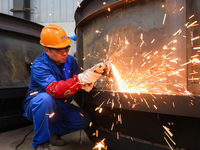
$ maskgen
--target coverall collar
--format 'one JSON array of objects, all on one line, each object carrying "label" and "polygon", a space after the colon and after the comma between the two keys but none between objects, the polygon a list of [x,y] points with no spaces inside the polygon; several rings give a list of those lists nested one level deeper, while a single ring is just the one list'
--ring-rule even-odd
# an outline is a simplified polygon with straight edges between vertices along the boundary
[{"label": "coverall collar", "polygon": [[46,53],[45,51],[45,54],[47,58],[48,64],[49,62],[51,66],[55,71],[56,73],[60,75],[63,80],[64,80],[64,77],[62,73],[58,67],[50,58]]}]

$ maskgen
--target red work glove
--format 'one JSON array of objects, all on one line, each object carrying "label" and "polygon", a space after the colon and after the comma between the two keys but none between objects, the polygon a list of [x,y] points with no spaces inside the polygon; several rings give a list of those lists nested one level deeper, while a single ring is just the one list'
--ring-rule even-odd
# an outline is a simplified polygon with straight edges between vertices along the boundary
[{"label": "red work glove", "polygon": [[63,80],[59,81],[55,81],[49,84],[46,89],[46,92],[52,96],[52,97],[57,98],[61,98],[68,97],[74,95],[77,91],[81,89],[82,85],[79,82],[78,76],[76,75],[74,75],[73,78],[69,78],[69,79],[65,81]]}]

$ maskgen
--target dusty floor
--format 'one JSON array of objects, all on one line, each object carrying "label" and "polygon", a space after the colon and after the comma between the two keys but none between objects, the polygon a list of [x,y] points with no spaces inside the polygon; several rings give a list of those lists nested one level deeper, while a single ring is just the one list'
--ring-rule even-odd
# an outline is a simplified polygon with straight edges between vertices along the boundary
[{"label": "dusty floor", "polygon": [[[78,132],[71,133],[62,137],[62,138],[66,140],[68,144],[65,146],[51,146],[51,149],[54,150],[93,150],[91,149],[95,146],[94,145],[88,138],[85,132],[83,131],[76,131]],[[16,146],[21,142],[26,134],[30,132],[33,128],[32,124],[28,126],[24,127],[13,130],[8,131],[1,133],[0,134],[0,150],[15,150]],[[31,145],[32,143],[32,138],[34,134],[34,132],[30,133],[32,134],[29,134],[24,142],[21,146],[19,146],[17,150],[34,150]],[[80,134],[81,136],[81,140],[80,139]],[[82,140],[82,144],[80,144],[81,142]]]}]

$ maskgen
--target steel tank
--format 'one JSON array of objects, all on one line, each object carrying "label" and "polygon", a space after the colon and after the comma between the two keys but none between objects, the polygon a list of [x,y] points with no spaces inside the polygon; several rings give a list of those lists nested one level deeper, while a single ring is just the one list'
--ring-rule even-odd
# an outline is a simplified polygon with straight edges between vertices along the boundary
[{"label": "steel tank", "polygon": [[[97,141],[104,138],[106,143],[110,149],[157,149],[169,149],[170,146],[175,149],[198,149],[198,140],[200,137],[198,134],[200,122],[199,104],[199,65],[193,64],[190,60],[194,58],[199,59],[198,52],[194,49],[198,49],[199,41],[194,39],[196,36],[198,40],[199,25],[194,23],[199,19],[199,2],[196,0],[136,0],[110,0],[106,1],[90,0],[84,0],[76,11],[75,15],[77,40],[77,57],[79,65],[84,69],[88,68],[99,62],[105,61],[108,57],[118,69],[123,77],[127,79],[131,78],[130,70],[141,72],[134,80],[128,82],[132,84],[139,84],[145,82],[150,92],[142,92],[138,93],[116,90],[117,84],[110,85],[108,80],[105,76],[99,81],[93,90],[89,93],[83,93],[83,108],[90,113],[96,128],[99,130],[99,139],[92,137]],[[169,60],[169,56],[172,63],[164,76],[165,80],[160,81],[152,79],[147,82],[144,80],[137,82],[135,80],[147,72],[152,76],[156,76],[154,68],[152,64],[163,64],[163,56]],[[165,127],[168,127],[174,134],[171,141],[167,136]],[[174,76],[168,75],[172,68],[180,73],[179,76]],[[153,57],[148,61],[143,61],[149,56],[156,53],[160,53],[158,57]],[[95,110],[100,106],[103,108],[101,113]],[[180,89],[175,86],[181,84],[182,88]],[[164,89],[171,91],[171,93],[166,92]]]},{"label": "steel tank", "polygon": [[26,118],[23,115],[23,110],[21,106],[21,102],[25,99],[26,93],[30,80],[30,74],[31,64],[37,56],[41,54],[44,50],[42,46],[41,46],[39,42],[40,32],[43,26],[35,23],[0,13],[0,44],[1,42],[0,51],[0,118],[1,122],[0,127],[0,131],[10,127],[15,127],[24,123],[28,122]]}]

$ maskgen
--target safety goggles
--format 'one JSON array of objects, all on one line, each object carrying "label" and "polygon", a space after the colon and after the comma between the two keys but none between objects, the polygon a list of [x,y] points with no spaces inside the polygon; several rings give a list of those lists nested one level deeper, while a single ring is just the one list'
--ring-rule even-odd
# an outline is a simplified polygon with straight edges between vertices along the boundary
[{"label": "safety goggles", "polygon": [[56,53],[61,54],[63,54],[65,52],[69,52],[71,46],[70,45],[64,48],[57,49],[53,48],[48,48],[51,49],[52,49],[56,51]]}]

